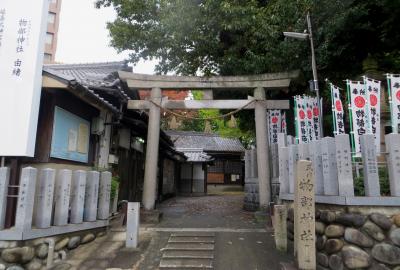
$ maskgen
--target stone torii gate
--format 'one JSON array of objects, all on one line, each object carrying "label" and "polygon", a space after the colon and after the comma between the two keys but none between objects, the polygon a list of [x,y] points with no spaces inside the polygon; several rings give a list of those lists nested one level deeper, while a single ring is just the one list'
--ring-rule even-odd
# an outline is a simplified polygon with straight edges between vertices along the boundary
[{"label": "stone torii gate", "polygon": [[[143,205],[146,210],[153,210],[155,206],[157,181],[157,171],[159,144],[160,126],[160,108],[171,109],[193,110],[198,109],[237,109],[245,106],[245,109],[254,109],[255,113],[259,190],[260,207],[268,207],[271,198],[270,185],[269,151],[269,142],[267,128],[266,109],[289,109],[289,100],[266,100],[265,90],[288,88],[292,79],[298,77],[298,72],[292,72],[276,73],[247,76],[221,76],[209,77],[175,76],[146,75],[120,71],[119,76],[121,80],[126,81],[129,89],[146,90],[151,90],[150,100],[130,100],[128,103],[128,109],[142,110],[149,110],[149,117],[146,154],[143,199]],[[254,101],[249,104],[249,100],[212,100],[212,89],[225,90],[254,90]],[[162,89],[187,90],[201,90],[206,92],[204,96],[208,99],[200,100],[174,100],[162,99]]]}]

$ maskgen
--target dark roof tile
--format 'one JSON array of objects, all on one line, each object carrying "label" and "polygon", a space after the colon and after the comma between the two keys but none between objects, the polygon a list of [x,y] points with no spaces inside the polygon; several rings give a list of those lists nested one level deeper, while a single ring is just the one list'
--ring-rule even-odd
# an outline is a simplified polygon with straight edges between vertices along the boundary
[{"label": "dark roof tile", "polygon": [[169,135],[174,144],[177,149],[184,149],[197,148],[207,152],[244,152],[244,148],[239,139],[233,138],[222,137],[216,134],[203,133],[199,132],[175,131],[166,131],[167,135]]}]

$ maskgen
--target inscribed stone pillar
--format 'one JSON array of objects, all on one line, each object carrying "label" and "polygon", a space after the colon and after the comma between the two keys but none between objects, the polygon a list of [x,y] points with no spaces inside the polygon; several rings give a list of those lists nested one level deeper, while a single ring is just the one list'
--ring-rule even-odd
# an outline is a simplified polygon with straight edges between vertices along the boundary
[{"label": "inscribed stone pillar", "polygon": [[277,143],[278,145],[278,150],[281,147],[286,147],[288,145],[287,140],[287,135],[284,133],[278,133]]},{"label": "inscribed stone pillar", "polygon": [[400,196],[400,134],[396,134],[392,133],[385,136],[386,149],[387,155],[387,159],[389,176],[390,188],[390,192],[391,196]]},{"label": "inscribed stone pillar", "polygon": [[0,167],[0,230],[4,229],[5,222],[6,208],[7,204],[6,203],[7,201],[8,189],[10,174],[10,169],[7,167]]},{"label": "inscribed stone pillar", "polygon": [[380,196],[379,174],[378,173],[377,158],[375,142],[375,138],[373,134],[367,134],[360,136],[360,144],[363,163],[363,171],[364,183],[365,195],[371,197],[376,196]]},{"label": "inscribed stone pillar", "polygon": [[105,220],[109,218],[109,213],[111,189],[111,173],[107,171],[108,172],[103,172],[101,173],[99,189],[98,208],[98,213],[97,217],[101,220]]},{"label": "inscribed stone pillar", "polygon": [[[255,106],[255,115],[256,133],[257,155],[258,181],[259,179],[259,192],[260,208],[267,208],[271,199],[271,192],[270,188],[271,186],[270,175],[269,156],[269,152],[265,149],[269,149],[268,134],[268,128],[266,116],[266,110],[264,105],[262,102],[256,101]],[[260,87],[254,90],[254,98],[257,100],[265,100],[265,92],[264,88]]]},{"label": "inscribed stone pillar", "polygon": [[294,187],[296,179],[296,166],[298,159],[299,161],[298,150],[298,145],[294,144],[293,144],[289,146],[289,191],[292,195],[294,192]]},{"label": "inscribed stone pillar", "polygon": [[315,190],[317,195],[323,195],[324,193],[323,171],[322,165],[321,140],[318,140],[310,142],[309,147],[310,159],[312,162],[314,172],[315,176]]},{"label": "inscribed stone pillar", "polygon": [[295,200],[294,204],[295,210],[295,250],[297,250],[297,263],[299,269],[316,269],[316,260],[315,237],[315,190],[314,192],[315,185],[314,174],[311,161],[301,160],[297,162],[297,181],[295,193]]},{"label": "inscribed stone pillar", "polygon": [[270,145],[271,155],[271,162],[272,168],[271,166],[272,172],[272,176],[274,182],[275,179],[277,183],[279,176],[279,165],[278,148],[278,144],[276,143],[274,143]]},{"label": "inscribed stone pillar", "polygon": [[59,226],[68,224],[69,205],[70,201],[70,196],[71,182],[72,172],[71,170],[63,169],[58,172],[55,185],[55,193],[54,216],[54,225]]},{"label": "inscribed stone pillar", "polygon": [[86,171],[80,170],[76,170],[78,171],[74,171],[72,180],[71,195],[71,217],[70,219],[73,224],[81,223],[83,222],[83,218],[85,199],[86,179],[87,175]]},{"label": "inscribed stone pillar", "polygon": [[87,174],[86,186],[85,195],[84,218],[84,221],[96,221],[97,213],[98,194],[99,180],[99,172],[95,171],[88,171]]},{"label": "inscribed stone pillar", "polygon": [[292,145],[290,144],[294,144],[295,138],[293,136],[289,135],[287,135],[287,146]]},{"label": "inscribed stone pillar", "polygon": [[[158,167],[157,169],[158,159],[159,146],[160,124],[160,108],[151,102],[150,106],[146,149],[145,170],[143,192],[143,205],[146,210],[153,210],[155,206],[156,195],[157,187],[157,175]],[[162,93],[160,88],[153,88],[150,95],[151,101],[157,104],[161,104]]]},{"label": "inscribed stone pillar", "polygon": [[280,251],[286,252],[287,250],[287,209],[285,205],[275,205],[274,208],[274,233],[276,248]]},{"label": "inscribed stone pillar", "polygon": [[257,158],[257,149],[251,149],[250,162],[251,166],[250,171],[251,171],[250,176],[252,178],[257,178],[258,176]]},{"label": "inscribed stone pillar", "polygon": [[36,193],[35,197],[36,197],[34,209],[34,225],[38,228],[48,228],[51,226],[52,212],[53,205],[54,191],[56,171],[53,169],[48,168],[41,170],[39,178],[36,185]]},{"label": "inscribed stone pillar", "polygon": [[338,184],[337,167],[336,154],[335,139],[331,137],[324,137],[321,141],[322,161],[324,184],[324,195],[339,195]]},{"label": "inscribed stone pillar", "polygon": [[351,152],[349,136],[346,134],[335,135],[336,155],[338,175],[338,182],[339,196],[354,196],[354,191],[353,176],[352,167]]},{"label": "inscribed stone pillar", "polygon": [[289,193],[289,148],[287,147],[280,147],[279,150],[279,176],[280,190],[280,194],[285,194]]},{"label": "inscribed stone pillar", "polygon": [[299,144],[298,147],[298,152],[299,160],[308,160],[310,159],[309,148],[309,144],[307,143],[302,143],[304,144]]},{"label": "inscribed stone pillar", "polygon": [[126,237],[126,247],[129,248],[136,248],[138,244],[139,232],[139,226],[140,203],[136,202],[128,202],[127,212],[127,216]]},{"label": "inscribed stone pillar", "polygon": [[20,178],[20,182],[18,198],[16,215],[15,222],[15,228],[18,230],[29,230],[32,228],[33,212],[34,203],[35,197],[35,192],[37,173],[37,169],[31,167],[27,167],[22,169]]}]

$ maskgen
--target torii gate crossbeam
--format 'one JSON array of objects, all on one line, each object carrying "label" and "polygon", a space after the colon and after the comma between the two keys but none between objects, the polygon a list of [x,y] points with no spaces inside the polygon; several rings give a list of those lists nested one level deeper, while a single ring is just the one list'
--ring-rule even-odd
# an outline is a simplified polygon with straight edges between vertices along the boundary
[{"label": "torii gate crossbeam", "polygon": [[[289,100],[266,100],[265,90],[285,88],[289,87],[290,81],[294,78],[298,77],[298,72],[290,72],[247,76],[209,77],[171,76],[147,75],[137,74],[125,72],[119,72],[120,79],[127,82],[129,88],[134,89],[144,89],[151,90],[150,101],[142,100],[133,100],[128,102],[128,109],[149,110],[149,119],[147,141],[143,198],[143,205],[146,210],[153,210],[155,206],[157,183],[157,172],[160,124],[160,108],[171,109],[237,109],[249,104],[243,109],[255,109],[255,114],[257,153],[257,161],[259,184],[260,207],[268,207],[271,198],[270,181],[268,130],[266,116],[266,109],[289,109]],[[230,90],[247,89],[254,89],[254,98],[246,100],[201,100],[179,101],[162,99],[162,89],[187,89],[208,91],[214,89]]]}]

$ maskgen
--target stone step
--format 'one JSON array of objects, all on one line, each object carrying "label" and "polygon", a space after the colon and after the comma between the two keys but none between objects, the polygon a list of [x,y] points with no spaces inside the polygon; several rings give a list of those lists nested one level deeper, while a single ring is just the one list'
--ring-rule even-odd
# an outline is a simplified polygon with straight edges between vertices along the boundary
[{"label": "stone step", "polygon": [[187,236],[187,237],[191,236],[198,237],[215,237],[215,233],[213,232],[204,232],[194,231],[192,232],[181,232],[171,233],[170,237],[183,237]]},{"label": "stone step", "polygon": [[171,236],[168,242],[169,243],[214,243],[214,237],[206,236]]},{"label": "stone step", "polygon": [[190,258],[209,259],[213,259],[214,257],[213,251],[205,250],[165,250],[163,253],[162,258]]},{"label": "stone step", "polygon": [[173,232],[175,233],[171,233],[171,237],[174,236],[189,236],[206,237],[215,237],[215,232]]},{"label": "stone step", "polygon": [[168,243],[167,246],[162,250],[214,250],[214,244],[204,243]]},{"label": "stone step", "polygon": [[162,258],[159,265],[159,268],[163,269],[164,268],[180,268],[178,269],[185,268],[206,269],[213,269],[213,263],[212,259],[190,259],[178,258],[180,259],[172,258]]}]

